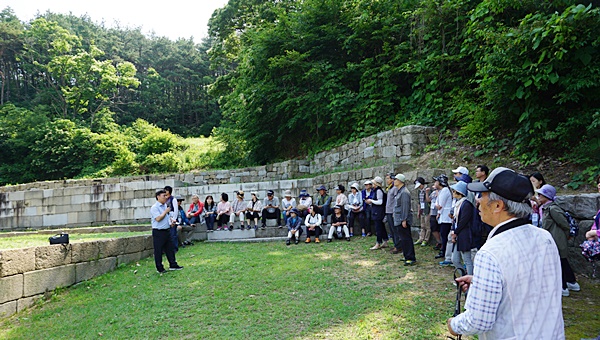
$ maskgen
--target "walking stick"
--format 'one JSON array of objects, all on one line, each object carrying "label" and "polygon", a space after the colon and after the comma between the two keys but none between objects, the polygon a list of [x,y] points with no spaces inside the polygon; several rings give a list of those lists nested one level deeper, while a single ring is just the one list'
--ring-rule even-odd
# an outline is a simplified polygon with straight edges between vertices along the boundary
[{"label": "walking stick", "polygon": [[[460,310],[461,288],[460,284],[456,283],[457,284],[457,293],[456,297],[455,308],[453,316],[454,317],[458,316],[461,312]],[[456,279],[463,276],[467,274],[464,268],[456,268],[453,274],[454,280],[455,283]],[[450,336],[446,337],[453,340],[461,340],[462,336],[459,334],[455,339]]]}]

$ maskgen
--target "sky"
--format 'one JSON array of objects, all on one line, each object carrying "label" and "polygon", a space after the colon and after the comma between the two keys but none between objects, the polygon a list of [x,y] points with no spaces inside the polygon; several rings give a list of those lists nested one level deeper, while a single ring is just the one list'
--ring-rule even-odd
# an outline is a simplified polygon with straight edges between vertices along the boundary
[{"label": "sky", "polygon": [[72,14],[79,16],[86,14],[95,22],[104,22],[106,27],[112,27],[116,21],[122,27],[141,27],[143,33],[148,34],[153,31],[159,36],[165,36],[173,40],[180,38],[189,38],[193,36],[195,42],[200,42],[202,38],[207,36],[208,26],[208,21],[215,9],[225,6],[228,0],[190,0],[186,1],[176,0],[161,1],[153,0],[54,0],[0,0],[0,10],[10,6],[21,21],[28,21],[35,17],[36,13],[44,13],[48,10],[55,13]]}]

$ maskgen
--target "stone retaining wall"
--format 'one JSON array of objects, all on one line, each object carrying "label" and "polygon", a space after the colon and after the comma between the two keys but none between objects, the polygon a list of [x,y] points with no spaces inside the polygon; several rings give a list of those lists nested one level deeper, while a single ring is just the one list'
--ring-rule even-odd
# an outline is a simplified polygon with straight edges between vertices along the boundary
[{"label": "stone retaining wall", "polygon": [[53,245],[0,251],[0,317],[6,317],[32,305],[46,293],[60,287],[67,287],[113,270],[121,264],[137,261],[153,254],[152,236],[148,235],[95,241],[65,245]]}]

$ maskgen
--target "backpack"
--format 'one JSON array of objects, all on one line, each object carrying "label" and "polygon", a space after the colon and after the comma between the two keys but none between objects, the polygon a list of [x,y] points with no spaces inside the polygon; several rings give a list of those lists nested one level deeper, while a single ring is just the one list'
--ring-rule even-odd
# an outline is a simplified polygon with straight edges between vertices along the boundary
[{"label": "backpack", "polygon": [[570,237],[574,237],[578,236],[579,232],[579,226],[576,220],[572,217],[570,213],[566,211],[564,211],[564,214],[569,224],[570,232],[569,230],[569,235]]},{"label": "backpack", "polygon": [[600,255],[600,242],[596,241],[585,240],[580,246],[582,250],[582,255],[588,260],[586,261],[592,262],[594,261],[596,257]]}]

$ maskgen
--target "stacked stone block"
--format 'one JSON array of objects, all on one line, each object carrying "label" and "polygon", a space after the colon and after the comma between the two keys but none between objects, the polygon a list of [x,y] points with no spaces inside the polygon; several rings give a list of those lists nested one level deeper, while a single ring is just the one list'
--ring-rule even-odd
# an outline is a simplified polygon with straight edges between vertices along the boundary
[{"label": "stacked stone block", "polygon": [[30,306],[46,293],[60,287],[67,287],[113,270],[119,265],[139,260],[149,256],[153,253],[152,238],[148,235],[71,244],[67,245],[51,245],[47,246],[5,250],[0,250],[0,317],[7,316]]}]

